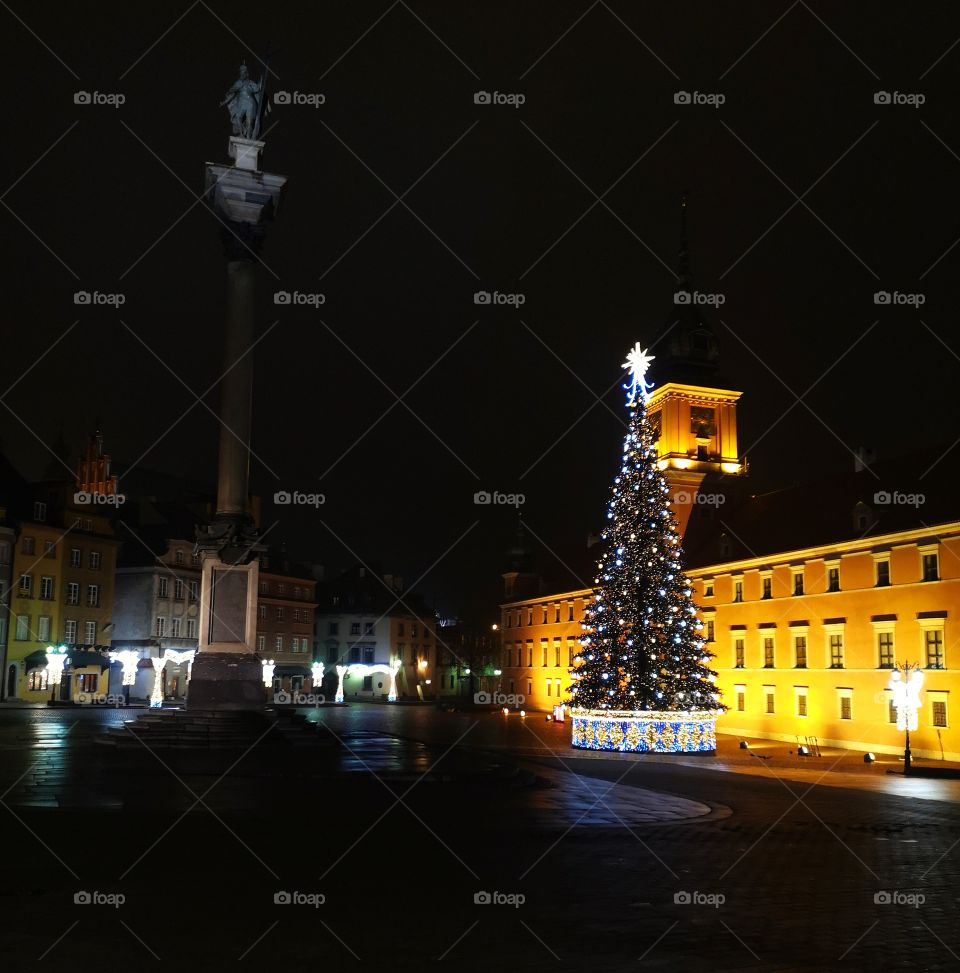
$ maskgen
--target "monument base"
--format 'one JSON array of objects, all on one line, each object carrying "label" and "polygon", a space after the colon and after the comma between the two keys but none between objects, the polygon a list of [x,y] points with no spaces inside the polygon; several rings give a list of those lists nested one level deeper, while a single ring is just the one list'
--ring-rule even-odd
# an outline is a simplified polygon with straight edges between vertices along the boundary
[{"label": "monument base", "polygon": [[193,662],[188,692],[187,710],[263,710],[266,702],[262,662],[255,654],[247,652],[219,652],[203,650],[198,652]]}]

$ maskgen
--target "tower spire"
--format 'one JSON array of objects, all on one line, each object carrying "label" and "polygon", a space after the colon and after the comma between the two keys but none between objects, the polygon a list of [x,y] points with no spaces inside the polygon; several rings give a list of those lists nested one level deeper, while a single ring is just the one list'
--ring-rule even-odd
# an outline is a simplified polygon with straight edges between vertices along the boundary
[{"label": "tower spire", "polygon": [[680,206],[680,241],[678,253],[678,284],[688,284],[691,280],[687,221],[688,191],[684,190],[681,195]]}]

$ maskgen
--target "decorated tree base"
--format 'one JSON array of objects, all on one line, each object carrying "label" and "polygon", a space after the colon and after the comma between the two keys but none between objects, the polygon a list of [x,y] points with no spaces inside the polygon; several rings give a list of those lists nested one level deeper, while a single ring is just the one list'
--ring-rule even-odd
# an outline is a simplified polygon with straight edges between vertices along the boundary
[{"label": "decorated tree base", "polygon": [[608,751],[648,753],[714,753],[716,748],[716,711],[643,711],[575,710],[572,714],[572,744],[575,748]]}]

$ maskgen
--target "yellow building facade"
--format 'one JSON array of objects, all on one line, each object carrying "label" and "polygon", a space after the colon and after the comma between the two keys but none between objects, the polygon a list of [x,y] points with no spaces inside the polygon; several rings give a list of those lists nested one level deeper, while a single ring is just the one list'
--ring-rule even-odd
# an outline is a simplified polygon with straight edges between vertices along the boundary
[{"label": "yellow building facade", "polygon": [[16,680],[16,697],[36,703],[50,699],[52,688],[48,684],[44,655],[48,646],[66,646],[72,662],[64,673],[60,698],[68,701],[84,694],[107,694],[110,671],[101,657],[109,648],[113,605],[117,546],[110,517],[82,507],[62,504],[58,496],[52,494],[33,503],[32,517],[22,523],[14,550],[7,666],[8,689]]}]

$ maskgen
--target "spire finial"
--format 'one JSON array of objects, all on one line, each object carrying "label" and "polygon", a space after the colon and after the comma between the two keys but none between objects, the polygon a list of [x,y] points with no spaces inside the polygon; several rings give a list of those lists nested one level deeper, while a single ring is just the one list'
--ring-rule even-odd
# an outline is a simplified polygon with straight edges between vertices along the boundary
[{"label": "spire finial", "polygon": [[680,282],[688,281],[690,277],[689,252],[687,222],[688,190],[684,190],[681,195],[680,208],[681,225],[680,230],[680,244],[678,254],[678,278]]}]

